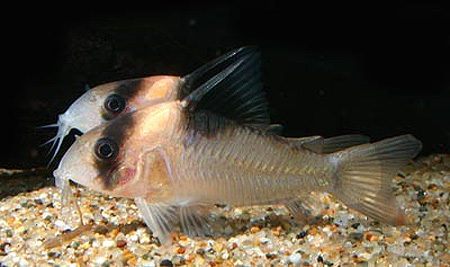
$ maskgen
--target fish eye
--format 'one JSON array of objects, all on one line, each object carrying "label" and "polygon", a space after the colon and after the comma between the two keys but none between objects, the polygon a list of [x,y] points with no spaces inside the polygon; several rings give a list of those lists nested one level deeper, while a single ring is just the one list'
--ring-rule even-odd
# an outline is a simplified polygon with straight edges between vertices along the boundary
[{"label": "fish eye", "polygon": [[111,94],[113,95],[108,96],[105,101],[104,106],[106,110],[114,114],[117,114],[121,112],[125,109],[126,105],[126,103],[125,99],[121,96],[116,94]]},{"label": "fish eye", "polygon": [[103,160],[111,160],[115,158],[117,156],[118,152],[118,147],[116,143],[112,139],[108,138],[102,138],[97,141],[97,142],[95,146],[95,153],[97,157]]}]

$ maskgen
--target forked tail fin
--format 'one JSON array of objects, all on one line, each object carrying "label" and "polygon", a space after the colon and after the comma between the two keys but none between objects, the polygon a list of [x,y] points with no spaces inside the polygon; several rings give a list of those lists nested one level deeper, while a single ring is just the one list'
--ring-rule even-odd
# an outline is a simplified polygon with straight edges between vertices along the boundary
[{"label": "forked tail fin", "polygon": [[402,135],[370,144],[365,144],[353,147],[347,149],[330,155],[330,160],[336,164],[337,170],[330,193],[343,202],[349,207],[379,221],[394,225],[400,225],[406,223],[406,219],[404,213],[398,206],[392,191],[391,185],[392,179],[396,173],[402,166],[419,153],[422,147],[421,142],[411,135]]}]

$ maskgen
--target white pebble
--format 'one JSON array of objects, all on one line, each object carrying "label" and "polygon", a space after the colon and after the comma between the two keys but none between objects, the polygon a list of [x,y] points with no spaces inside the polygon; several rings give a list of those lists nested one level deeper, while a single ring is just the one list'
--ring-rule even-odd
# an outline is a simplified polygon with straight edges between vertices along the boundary
[{"label": "white pebble", "polygon": [[224,260],[227,260],[229,257],[229,255],[227,251],[226,251],[222,254],[221,258]]},{"label": "white pebble", "polygon": [[289,263],[290,262],[293,264],[297,264],[301,259],[302,258],[300,254],[296,252],[295,252],[291,254],[288,259],[289,259]]},{"label": "white pebble", "polygon": [[139,238],[136,234],[131,235],[129,236],[129,240],[133,241],[131,242],[136,242],[140,239]]},{"label": "white pebble", "polygon": [[18,266],[21,267],[28,267],[30,264],[29,263],[26,259],[22,258],[21,258],[18,263]]},{"label": "white pebble", "polygon": [[116,243],[112,240],[107,240],[103,241],[102,245],[105,247],[113,247],[115,244]]},{"label": "white pebble", "polygon": [[242,214],[242,209],[236,208],[234,211],[234,215],[237,216],[243,215]]},{"label": "white pebble", "polygon": [[54,222],[54,226],[59,229],[63,231],[71,228],[66,224],[66,223],[61,220],[57,220]]},{"label": "white pebble", "polygon": [[51,219],[52,218],[52,214],[48,212],[44,212],[41,217],[45,219]]},{"label": "white pebble", "polygon": [[94,260],[94,263],[98,265],[100,265],[107,261],[107,258],[102,256],[98,256],[100,257],[96,257]]},{"label": "white pebble", "polygon": [[324,227],[322,231],[329,237],[332,235],[332,231],[327,227]]},{"label": "white pebble", "polygon": [[141,264],[141,266],[146,267],[156,267],[156,265],[154,261],[142,261]]},{"label": "white pebble", "polygon": [[150,243],[150,237],[147,235],[142,235],[144,236],[140,236],[139,241],[139,243],[143,244],[144,243]]},{"label": "white pebble", "polygon": [[348,228],[348,216],[349,216],[347,212],[343,212],[342,211],[338,212],[334,220],[334,223],[338,225],[346,228],[347,226]]}]

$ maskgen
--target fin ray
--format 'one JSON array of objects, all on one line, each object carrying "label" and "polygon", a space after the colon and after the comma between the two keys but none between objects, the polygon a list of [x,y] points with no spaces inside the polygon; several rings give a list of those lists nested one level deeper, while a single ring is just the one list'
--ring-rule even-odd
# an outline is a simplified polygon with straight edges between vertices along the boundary
[{"label": "fin ray", "polygon": [[144,220],[147,225],[152,231],[155,236],[159,238],[162,243],[164,243],[168,241],[169,232],[171,231],[176,220],[175,210],[173,206],[166,203],[151,203],[147,202],[144,198],[138,197],[134,199],[138,208],[142,215]]},{"label": "fin ray", "polygon": [[309,140],[305,140],[302,144],[302,147],[314,152],[322,154],[327,154],[339,151],[344,149],[350,147],[367,143],[369,143],[370,139],[369,137],[362,135],[354,134],[349,135],[343,135],[334,137],[326,138],[321,137]]},{"label": "fin ray", "polygon": [[209,226],[209,219],[206,214],[203,214],[205,207],[200,205],[184,205],[179,207],[180,211],[180,224],[183,231],[185,233],[189,236],[205,236],[211,233]]},{"label": "fin ray", "polygon": [[190,93],[183,96],[182,105],[191,113],[200,112],[212,113],[218,116],[243,124],[265,130],[269,125],[270,120],[269,117],[268,105],[263,90],[263,85],[261,81],[261,63],[260,54],[252,47],[244,47],[238,49],[218,58],[219,64],[205,64],[213,70],[202,69],[182,78],[181,91]]}]

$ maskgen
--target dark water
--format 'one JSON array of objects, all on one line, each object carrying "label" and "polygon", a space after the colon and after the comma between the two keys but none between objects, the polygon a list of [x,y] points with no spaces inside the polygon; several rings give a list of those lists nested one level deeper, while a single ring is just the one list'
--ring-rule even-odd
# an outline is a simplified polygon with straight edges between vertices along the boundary
[{"label": "dark water", "polygon": [[43,166],[48,160],[46,149],[38,146],[55,134],[50,130],[36,130],[36,126],[54,123],[58,117],[83,91],[85,84],[93,86],[110,81],[160,74],[184,75],[222,52],[244,45],[253,44],[261,47],[265,87],[271,108],[273,122],[285,125],[285,134],[291,136],[321,135],[328,136],[350,133],[363,133],[375,139],[411,132],[425,143],[423,153],[450,152],[450,92],[449,65],[450,37],[445,23],[450,11],[437,5],[419,4],[371,7],[282,7],[238,8],[230,6],[191,6],[185,5],[161,6],[132,11],[110,12],[82,7],[69,7],[75,13],[67,14],[67,9],[34,12],[21,10],[20,18],[5,22],[3,62],[8,69],[2,102],[3,131],[0,167],[24,167]]}]

